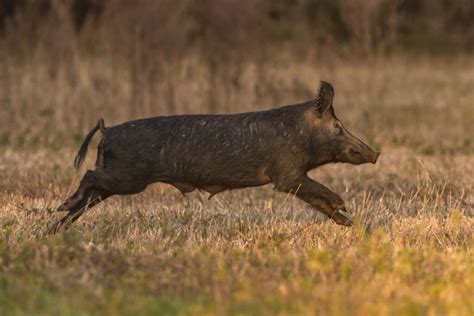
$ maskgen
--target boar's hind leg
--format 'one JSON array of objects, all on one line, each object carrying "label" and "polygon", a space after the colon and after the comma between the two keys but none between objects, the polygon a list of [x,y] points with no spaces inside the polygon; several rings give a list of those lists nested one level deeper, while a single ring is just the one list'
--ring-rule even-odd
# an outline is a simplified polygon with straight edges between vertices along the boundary
[{"label": "boar's hind leg", "polygon": [[323,185],[315,181],[305,175],[298,178],[297,180],[290,183],[278,184],[276,185],[276,189],[285,192],[295,194],[297,197],[313,206],[315,208],[321,211],[340,225],[348,226],[352,226],[352,221],[340,213],[339,210],[345,211],[344,202],[337,194],[333,192]]},{"label": "boar's hind leg", "polygon": [[84,195],[82,199],[77,201],[73,206],[72,204],[67,214],[62,219],[57,222],[49,229],[48,233],[53,234],[57,233],[63,226],[66,230],[74,222],[84,213],[86,209],[89,209],[95,206],[105,199],[110,195],[107,193],[94,190],[91,190]]},{"label": "boar's hind leg", "polygon": [[87,171],[76,192],[57,208],[58,211],[68,211],[67,215],[49,229],[50,234],[58,232],[61,227],[65,225],[66,228],[80,217],[86,209],[93,207],[113,194],[106,189],[109,185],[107,183],[108,179],[106,175],[102,173],[94,171]]},{"label": "boar's hind leg", "polygon": [[61,212],[64,211],[73,211],[82,205],[91,195],[93,191],[100,193],[105,196],[107,192],[111,192],[110,187],[112,187],[112,181],[109,176],[101,172],[88,170],[81,181],[79,186],[76,192],[67,199],[58,207],[57,211]]}]

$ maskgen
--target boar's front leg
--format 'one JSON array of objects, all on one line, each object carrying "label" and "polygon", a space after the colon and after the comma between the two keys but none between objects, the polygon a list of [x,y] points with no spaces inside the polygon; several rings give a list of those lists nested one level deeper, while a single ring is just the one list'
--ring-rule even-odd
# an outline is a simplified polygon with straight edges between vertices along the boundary
[{"label": "boar's front leg", "polygon": [[325,214],[336,222],[337,224],[347,226],[352,226],[352,221],[339,212],[339,210],[346,211],[342,198],[337,194],[333,192],[323,185],[311,179],[305,175],[302,175],[294,181],[286,181],[276,184],[276,189],[280,191],[294,194],[299,198]]}]

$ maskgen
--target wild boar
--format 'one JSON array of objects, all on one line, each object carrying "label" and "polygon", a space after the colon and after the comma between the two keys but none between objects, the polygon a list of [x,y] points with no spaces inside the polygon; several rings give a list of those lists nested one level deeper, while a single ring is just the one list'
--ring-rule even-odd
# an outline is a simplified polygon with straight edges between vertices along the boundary
[{"label": "wild boar", "polygon": [[67,215],[50,228],[50,232],[55,233],[65,224],[65,228],[79,218],[86,208],[90,208],[111,196],[133,194],[144,191],[150,183],[163,182],[174,186],[184,194],[199,189],[209,192],[211,196],[226,190],[273,184],[276,190],[295,195],[326,215],[340,225],[351,226],[352,222],[339,211],[347,211],[340,196],[321,184],[309,178],[307,174],[310,170],[329,163],[375,164],[380,154],[350,133],[336,116],[333,107],[334,90],[331,84],[322,81],[315,99],[301,103],[263,111],[224,115],[184,115],[155,117],[136,120],[107,128],[101,118],[97,124],[86,136],[75,159],[75,167],[79,168],[85,158],[88,146],[95,133],[100,130],[103,135],[97,150],[96,168],[86,172],[76,192],[58,207],[58,211],[68,211]]}]

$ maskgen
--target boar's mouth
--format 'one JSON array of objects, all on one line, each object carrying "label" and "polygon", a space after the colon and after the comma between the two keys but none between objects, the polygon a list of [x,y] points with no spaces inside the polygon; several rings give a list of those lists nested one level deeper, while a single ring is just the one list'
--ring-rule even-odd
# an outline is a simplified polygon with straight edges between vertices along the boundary
[{"label": "boar's mouth", "polygon": [[362,141],[357,138],[349,133],[352,138],[352,144],[348,146],[346,150],[347,162],[354,164],[359,164],[370,163],[375,164],[377,161],[381,153],[379,151],[375,151]]},{"label": "boar's mouth", "polygon": [[351,148],[349,151],[350,152],[350,156],[353,157],[359,158],[365,163],[369,162],[373,164],[375,164],[377,161],[381,153],[381,152],[370,150],[367,154],[365,158],[361,151],[354,149]]}]

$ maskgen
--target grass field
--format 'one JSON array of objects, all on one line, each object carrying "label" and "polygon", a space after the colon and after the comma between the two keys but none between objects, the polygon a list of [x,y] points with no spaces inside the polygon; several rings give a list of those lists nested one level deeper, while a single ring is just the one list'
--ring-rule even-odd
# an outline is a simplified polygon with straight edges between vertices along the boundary
[{"label": "grass field", "polygon": [[[130,73],[111,64],[79,59],[70,64],[57,66],[53,72],[43,63],[33,61],[28,65],[9,63],[0,81],[2,102],[0,111],[0,314],[71,315],[94,314],[198,314],[263,315],[286,314],[383,315],[474,315],[474,178],[474,60],[470,55],[455,58],[383,58],[347,62],[336,60],[322,64],[300,61],[237,65],[216,74],[209,73],[195,60],[168,66],[166,80],[143,83],[137,87]],[[146,192],[135,196],[113,197],[85,214],[68,232],[46,237],[46,228],[61,216],[53,210],[76,186],[84,171],[76,173],[72,166],[76,150],[85,133],[103,116],[107,125],[138,117],[171,113],[237,112],[295,103],[312,97],[320,79],[331,81],[336,89],[335,110],[349,130],[383,152],[376,166],[330,165],[312,172],[311,176],[341,194],[356,224],[351,228],[337,226],[293,197],[275,192],[271,186],[222,193],[208,201],[205,193],[194,192],[184,199],[178,191],[164,184],[151,185]],[[92,167],[95,152],[91,150],[86,165]]]}]

